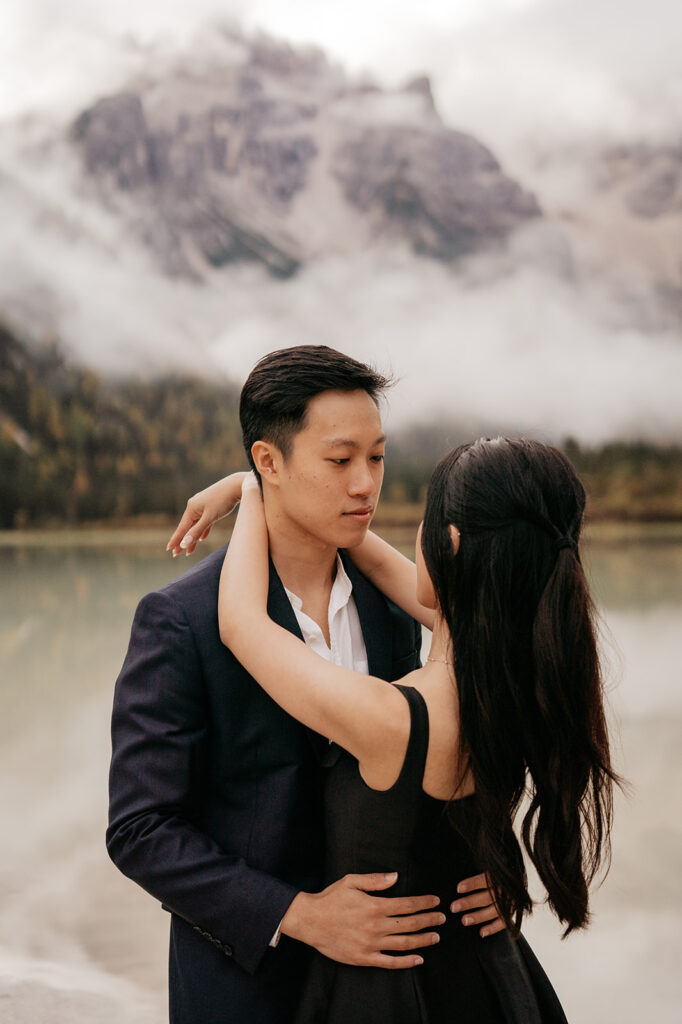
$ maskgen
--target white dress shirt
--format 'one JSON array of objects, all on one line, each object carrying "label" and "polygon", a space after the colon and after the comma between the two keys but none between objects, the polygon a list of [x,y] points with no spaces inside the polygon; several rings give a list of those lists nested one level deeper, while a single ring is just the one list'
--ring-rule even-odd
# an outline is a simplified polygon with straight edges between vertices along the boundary
[{"label": "white dress shirt", "polygon": [[298,596],[285,588],[285,592],[291,603],[305,642],[311,649],[331,663],[360,672],[368,673],[367,654],[358,613],[352,594],[352,584],[345,570],[341,558],[337,555],[336,574],[331,591],[328,609],[328,622],[331,646],[328,647],[320,626],[302,610],[302,601]]},{"label": "white dress shirt", "polygon": [[[302,610],[302,600],[297,595],[285,588],[285,592],[290,601],[306,645],[330,663],[368,674],[368,660],[358,612],[352,594],[352,584],[345,570],[341,558],[337,555],[336,575],[332,587],[328,609],[328,623],[331,647],[327,646],[323,632],[319,625]],[[277,945],[280,937],[280,926],[270,942],[273,947]]]}]

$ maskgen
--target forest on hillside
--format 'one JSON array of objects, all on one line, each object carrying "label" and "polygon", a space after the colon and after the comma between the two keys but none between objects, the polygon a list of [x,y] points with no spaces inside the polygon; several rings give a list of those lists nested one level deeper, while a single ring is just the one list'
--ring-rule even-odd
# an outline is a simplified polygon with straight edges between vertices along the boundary
[{"label": "forest on hillside", "polygon": [[[32,346],[0,324],[0,529],[102,521],[121,522],[153,515],[176,516],[189,495],[220,476],[245,466],[237,413],[239,386],[195,377],[171,375],[151,380],[101,378],[90,370],[71,364],[56,347]],[[646,443],[616,442],[588,449],[567,438],[562,445],[573,461],[587,486],[592,517],[653,521],[682,519],[682,446],[657,447]],[[415,425],[391,436],[383,502],[415,506],[423,499],[430,472],[437,458],[454,445],[473,436],[464,425]]]},{"label": "forest on hillside", "polygon": [[0,327],[0,528],[113,519],[121,520],[150,513],[174,513],[190,494],[212,480],[244,465],[237,411],[238,389],[227,384],[217,384],[198,378],[170,376],[151,381],[103,379],[88,370],[68,364],[57,348],[31,348]]}]

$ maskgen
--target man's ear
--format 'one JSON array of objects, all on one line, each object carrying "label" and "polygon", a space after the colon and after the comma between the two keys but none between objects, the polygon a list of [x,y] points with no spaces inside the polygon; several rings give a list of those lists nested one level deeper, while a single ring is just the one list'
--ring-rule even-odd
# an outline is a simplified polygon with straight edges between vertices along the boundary
[{"label": "man's ear", "polygon": [[258,440],[252,445],[251,453],[256,469],[260,476],[262,481],[275,486],[279,485],[279,474],[282,458],[278,448],[274,444],[262,440]]},{"label": "man's ear", "polygon": [[448,526],[448,530],[451,538],[453,548],[453,552],[456,556],[458,552],[460,544],[460,533],[459,529],[452,524]]}]

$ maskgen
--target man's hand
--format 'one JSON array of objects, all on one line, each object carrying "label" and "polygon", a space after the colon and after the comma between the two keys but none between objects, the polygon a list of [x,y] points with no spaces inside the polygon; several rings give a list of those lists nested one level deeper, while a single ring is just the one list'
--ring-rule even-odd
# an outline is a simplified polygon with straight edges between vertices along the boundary
[{"label": "man's hand", "polygon": [[434,896],[384,898],[370,895],[370,893],[388,889],[396,883],[398,873],[347,875],[319,893],[298,893],[282,921],[281,932],[314,947],[330,959],[343,963],[392,969],[409,968],[423,963],[422,957],[414,954],[398,956],[386,955],[387,950],[404,952],[429,946],[440,940],[437,932],[420,932],[442,925],[446,919],[444,914],[433,911],[440,900]]},{"label": "man's hand", "polygon": [[464,913],[462,924],[468,927],[476,925],[482,925],[479,930],[483,938],[506,929],[505,921],[500,917],[494,901],[494,896],[485,874],[478,874],[459,883],[457,890],[462,896],[452,903],[450,908],[453,913]]}]

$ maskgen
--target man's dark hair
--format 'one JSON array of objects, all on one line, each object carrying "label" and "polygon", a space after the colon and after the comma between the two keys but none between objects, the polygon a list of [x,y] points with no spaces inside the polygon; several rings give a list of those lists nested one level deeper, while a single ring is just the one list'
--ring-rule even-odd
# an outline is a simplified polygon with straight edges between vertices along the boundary
[{"label": "man's dark hair", "polygon": [[251,467],[256,472],[250,448],[258,440],[269,441],[277,447],[286,459],[291,451],[293,438],[305,425],[308,404],[312,398],[326,391],[338,390],[347,392],[363,390],[376,402],[391,383],[390,379],[380,374],[371,367],[327,346],[320,345],[291,347],[269,353],[258,362],[249,375],[241,392],[239,413],[244,445]]}]

